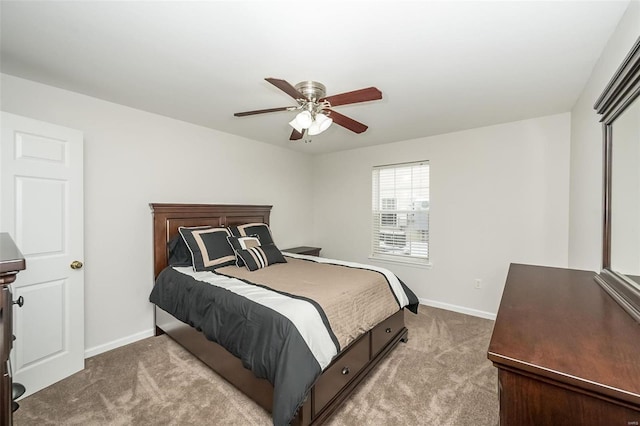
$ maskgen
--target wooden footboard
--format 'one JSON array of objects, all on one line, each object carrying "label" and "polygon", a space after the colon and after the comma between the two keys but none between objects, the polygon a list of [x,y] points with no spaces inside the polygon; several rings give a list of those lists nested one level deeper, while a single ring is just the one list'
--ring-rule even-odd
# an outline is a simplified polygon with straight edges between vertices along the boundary
[{"label": "wooden footboard", "polygon": [[[299,425],[317,425],[325,421],[354,390],[373,368],[401,341],[406,341],[408,333],[404,323],[404,310],[400,310],[364,334],[342,351],[324,371],[313,387],[309,395],[299,410],[292,424]],[[267,380],[256,378],[250,370],[244,368],[241,361],[221,346],[206,339],[204,335],[156,306],[155,311],[156,334],[165,333],[265,409],[271,413],[274,388]],[[150,204],[154,214],[154,278],[167,266],[167,242],[178,233],[178,227],[203,225],[230,226],[254,222],[269,223],[270,206],[184,204]]]}]

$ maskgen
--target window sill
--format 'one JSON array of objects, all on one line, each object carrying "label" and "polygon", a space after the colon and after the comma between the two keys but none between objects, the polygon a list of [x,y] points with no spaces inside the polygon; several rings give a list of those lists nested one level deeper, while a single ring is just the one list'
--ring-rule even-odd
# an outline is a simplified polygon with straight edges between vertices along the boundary
[{"label": "window sill", "polygon": [[367,256],[370,261],[380,262],[383,263],[399,265],[413,267],[423,269],[432,269],[433,266],[431,262],[423,263],[416,263],[418,262],[400,260],[380,258],[379,257]]}]

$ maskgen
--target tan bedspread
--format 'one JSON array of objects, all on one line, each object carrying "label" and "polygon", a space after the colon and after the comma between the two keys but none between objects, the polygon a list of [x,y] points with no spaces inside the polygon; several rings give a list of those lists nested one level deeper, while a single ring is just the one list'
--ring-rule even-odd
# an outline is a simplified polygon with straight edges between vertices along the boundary
[{"label": "tan bedspread", "polygon": [[324,264],[287,257],[287,264],[276,264],[251,272],[243,267],[230,266],[217,269],[216,272],[264,285],[279,291],[308,298],[317,302],[323,309],[342,349],[355,339],[391,315],[398,311],[399,307],[384,275],[378,272],[328,264]]}]

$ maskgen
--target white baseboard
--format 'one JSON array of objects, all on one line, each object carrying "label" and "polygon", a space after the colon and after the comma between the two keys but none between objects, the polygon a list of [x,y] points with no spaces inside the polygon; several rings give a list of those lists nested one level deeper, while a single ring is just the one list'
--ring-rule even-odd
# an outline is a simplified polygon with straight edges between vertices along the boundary
[{"label": "white baseboard", "polygon": [[469,315],[486,319],[495,320],[496,318],[496,314],[490,312],[482,311],[465,307],[441,302],[422,298],[419,298],[419,303],[429,306],[456,312]]},{"label": "white baseboard", "polygon": [[122,338],[97,346],[90,348],[85,349],[85,359],[131,343],[141,340],[145,338],[154,336],[154,329],[151,329],[141,332]]}]

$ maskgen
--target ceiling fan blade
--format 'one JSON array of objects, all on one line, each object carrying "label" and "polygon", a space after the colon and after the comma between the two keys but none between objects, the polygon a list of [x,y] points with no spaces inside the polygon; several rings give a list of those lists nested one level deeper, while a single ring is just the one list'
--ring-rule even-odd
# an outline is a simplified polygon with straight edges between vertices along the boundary
[{"label": "ceiling fan blade", "polygon": [[265,80],[272,84],[289,95],[295,99],[308,99],[303,94],[298,91],[295,87],[286,81],[281,79],[271,78],[265,78]]},{"label": "ceiling fan blade", "polygon": [[294,128],[291,134],[290,139],[291,140],[298,140],[302,139],[304,135],[305,130],[304,128],[302,132],[299,132],[295,129]]},{"label": "ceiling fan blade", "polygon": [[347,129],[359,134],[362,133],[368,129],[368,126],[361,123],[337,112],[332,110],[325,110],[329,112],[329,117],[333,119],[333,122]]},{"label": "ceiling fan blade", "polygon": [[288,110],[293,107],[277,107],[279,108],[274,108],[258,110],[242,112],[234,113],[234,116],[239,117],[265,113],[275,112]]},{"label": "ceiling fan blade", "polygon": [[336,106],[357,103],[362,102],[382,99],[382,92],[374,87],[365,88],[336,95],[329,96],[321,99],[318,101],[328,101],[332,106]]}]

